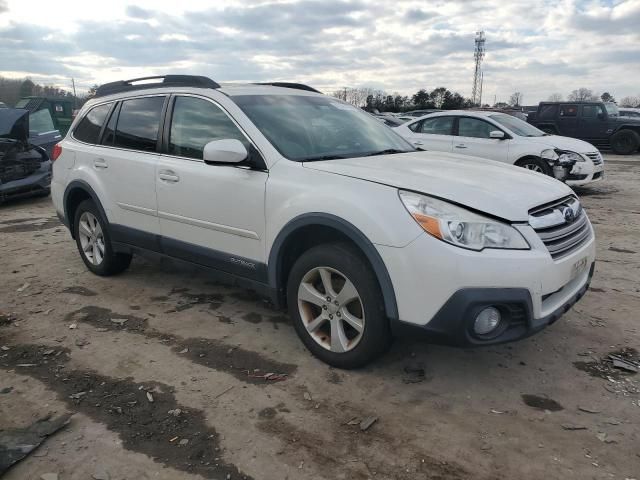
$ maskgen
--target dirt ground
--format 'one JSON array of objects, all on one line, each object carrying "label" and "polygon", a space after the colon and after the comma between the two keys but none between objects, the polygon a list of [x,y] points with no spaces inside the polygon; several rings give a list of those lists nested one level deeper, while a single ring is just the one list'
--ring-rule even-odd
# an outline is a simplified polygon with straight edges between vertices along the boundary
[{"label": "dirt ground", "polygon": [[5,474],[7,480],[39,480],[43,474],[56,473],[59,479],[292,479],[640,479],[640,375],[613,368],[608,355],[612,353],[637,361],[640,337],[640,157],[608,157],[605,181],[578,191],[596,229],[599,259],[591,289],[581,302],[558,322],[537,336],[509,345],[467,351],[399,340],[382,360],[362,371],[333,370],[312,357],[303,347],[286,316],[247,291],[216,284],[205,273],[171,262],[136,257],[130,269],[118,277],[100,278],[87,272],[66,229],[58,223],[49,199],[22,200],[0,207],[0,431],[25,427],[46,416],[73,413],[69,424]]}]

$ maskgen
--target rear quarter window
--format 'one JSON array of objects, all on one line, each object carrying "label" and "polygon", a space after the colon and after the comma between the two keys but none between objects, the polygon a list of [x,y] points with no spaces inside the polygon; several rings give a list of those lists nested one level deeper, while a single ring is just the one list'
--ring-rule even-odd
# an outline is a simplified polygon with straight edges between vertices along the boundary
[{"label": "rear quarter window", "polygon": [[107,104],[97,106],[90,110],[80,122],[74,131],[74,137],[78,140],[87,143],[94,144],[98,143],[100,132],[111,107],[111,104]]}]

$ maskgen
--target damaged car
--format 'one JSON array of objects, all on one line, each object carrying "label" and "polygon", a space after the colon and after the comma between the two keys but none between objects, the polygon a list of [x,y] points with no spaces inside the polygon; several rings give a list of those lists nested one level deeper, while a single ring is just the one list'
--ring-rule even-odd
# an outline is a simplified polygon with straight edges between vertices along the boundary
[{"label": "damaged car", "polygon": [[422,149],[462,154],[511,164],[544,174],[565,182],[571,186],[580,186],[603,179],[604,167],[603,157],[596,147],[585,141],[546,133],[522,120],[508,114],[491,111],[447,111],[428,115],[399,126],[394,129],[415,146]]},{"label": "damaged car", "polygon": [[36,195],[47,196],[50,192],[52,165],[46,150],[30,141],[29,134],[29,111],[22,109],[7,109],[0,109],[0,203],[10,199]]}]

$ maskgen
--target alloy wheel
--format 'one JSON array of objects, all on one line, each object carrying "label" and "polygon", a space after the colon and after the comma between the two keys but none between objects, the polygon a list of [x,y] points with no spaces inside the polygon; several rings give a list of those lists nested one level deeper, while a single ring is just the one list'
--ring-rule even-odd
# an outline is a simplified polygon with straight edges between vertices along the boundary
[{"label": "alloy wheel", "polygon": [[316,267],[305,274],[298,288],[298,306],[301,319],[304,326],[311,337],[324,348],[336,353],[345,353],[356,347],[363,335],[365,324],[364,307],[360,296],[354,284],[342,273],[335,269],[327,267]]},{"label": "alloy wheel", "polygon": [[530,164],[525,164],[524,167],[529,170],[541,173],[544,173],[542,169],[539,165],[528,163]]},{"label": "alloy wheel", "polygon": [[78,227],[78,233],[83,254],[90,263],[96,266],[100,265],[104,259],[105,251],[105,244],[103,231],[96,216],[86,210],[80,217]]}]

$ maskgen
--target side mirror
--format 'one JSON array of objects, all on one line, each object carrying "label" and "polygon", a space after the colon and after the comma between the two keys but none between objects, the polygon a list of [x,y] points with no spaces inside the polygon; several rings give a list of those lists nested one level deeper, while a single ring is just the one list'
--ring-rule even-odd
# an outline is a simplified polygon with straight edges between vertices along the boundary
[{"label": "side mirror", "polygon": [[491,131],[489,135],[491,139],[503,139],[505,138],[505,134],[503,131],[495,130],[493,131]]},{"label": "side mirror", "polygon": [[238,139],[226,139],[222,140],[216,140],[209,142],[204,146],[203,159],[205,162],[216,163],[239,163],[247,159],[248,153],[244,145]]}]

